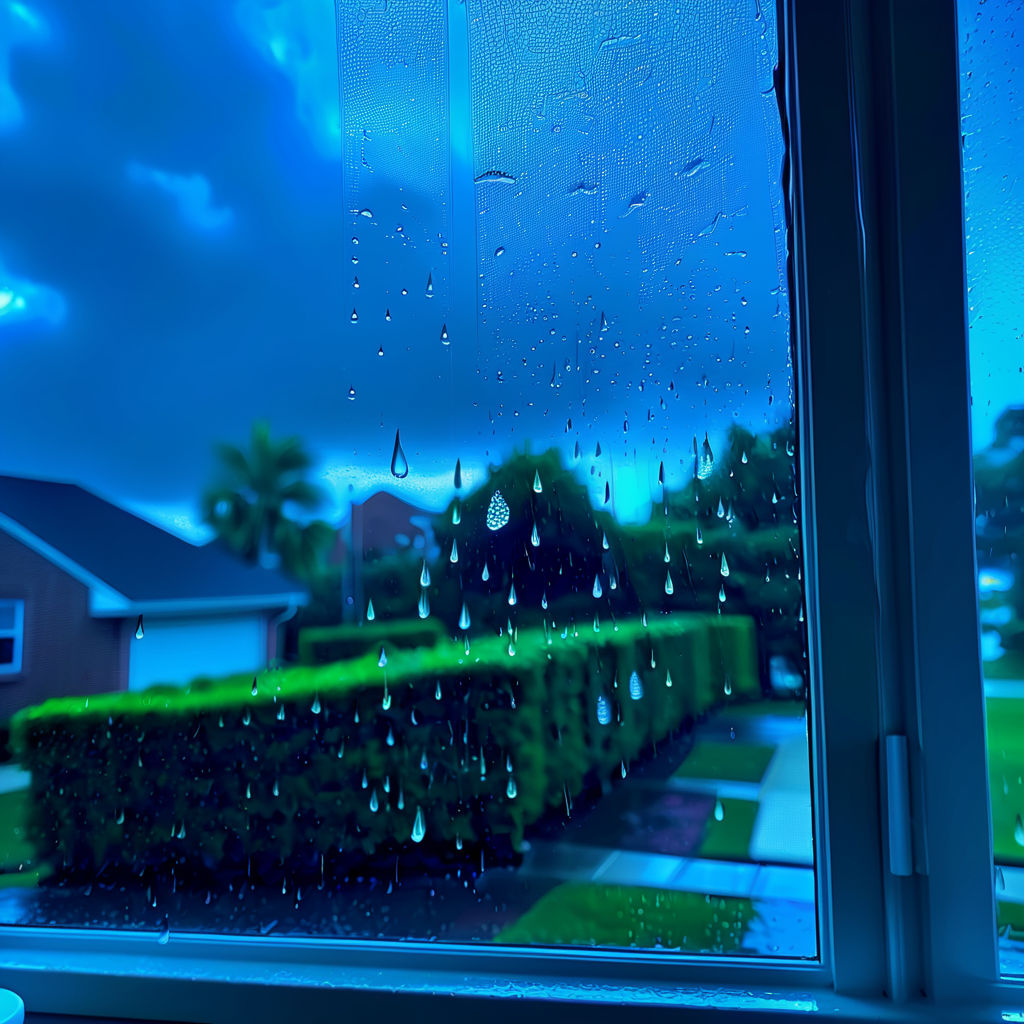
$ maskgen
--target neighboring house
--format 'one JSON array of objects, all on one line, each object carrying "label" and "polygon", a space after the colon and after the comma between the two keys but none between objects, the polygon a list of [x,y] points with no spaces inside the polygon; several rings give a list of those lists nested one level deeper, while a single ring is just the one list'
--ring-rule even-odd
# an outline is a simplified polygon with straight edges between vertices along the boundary
[{"label": "neighboring house", "polygon": [[390,554],[413,550],[429,561],[437,552],[432,526],[433,513],[413,505],[390,493],[381,490],[360,503],[353,503],[349,517],[337,525],[337,542],[328,557],[328,563],[341,567],[343,583],[343,615],[349,619],[359,616],[364,605],[362,570],[365,562]]},{"label": "neighboring house", "polygon": [[[305,588],[278,572],[244,563],[218,543],[195,546],[76,485],[0,475],[0,722],[22,707],[56,696],[143,688],[158,682],[185,683],[202,674],[211,676],[261,670],[276,654],[278,625],[309,601]],[[140,614],[143,618],[143,638],[135,637]]]}]

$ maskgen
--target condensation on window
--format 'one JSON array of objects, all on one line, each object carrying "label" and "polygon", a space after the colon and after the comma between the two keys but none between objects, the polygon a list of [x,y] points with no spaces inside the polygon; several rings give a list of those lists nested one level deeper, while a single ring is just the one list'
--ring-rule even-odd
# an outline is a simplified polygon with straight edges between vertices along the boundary
[{"label": "condensation on window", "polygon": [[1020,168],[1024,163],[1024,49],[1018,36],[1024,13],[1021,3],[988,4],[982,0],[958,5],[967,305],[970,355],[981,657],[985,681],[990,789],[1000,958],[1004,974],[1024,974],[1024,783],[1024,751],[1020,743],[1024,716],[1024,585],[1021,566],[1024,553],[1024,194],[1019,186]]}]

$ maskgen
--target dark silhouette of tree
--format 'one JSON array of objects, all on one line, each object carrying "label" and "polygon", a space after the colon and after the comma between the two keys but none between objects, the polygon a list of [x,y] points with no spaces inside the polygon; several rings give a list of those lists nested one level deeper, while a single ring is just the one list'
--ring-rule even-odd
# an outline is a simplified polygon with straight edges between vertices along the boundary
[{"label": "dark silhouette of tree", "polygon": [[216,530],[218,538],[246,561],[279,567],[304,582],[312,580],[323,570],[323,558],[335,540],[335,529],[320,519],[304,523],[293,517],[296,511],[313,512],[323,501],[322,491],[307,479],[313,461],[298,437],[291,436],[273,440],[267,422],[258,421],[253,424],[248,449],[222,443],[215,447],[218,463],[217,478],[202,496],[202,519]]}]

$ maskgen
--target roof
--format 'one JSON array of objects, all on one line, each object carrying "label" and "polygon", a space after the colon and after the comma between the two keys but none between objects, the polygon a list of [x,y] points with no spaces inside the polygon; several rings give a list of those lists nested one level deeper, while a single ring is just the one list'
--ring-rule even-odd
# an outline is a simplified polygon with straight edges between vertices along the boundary
[{"label": "roof", "polygon": [[75,484],[0,475],[0,529],[42,554],[93,590],[93,613],[109,615],[148,610],[187,611],[265,608],[308,603],[308,594],[299,583],[274,570],[248,565],[217,543],[196,546]]}]

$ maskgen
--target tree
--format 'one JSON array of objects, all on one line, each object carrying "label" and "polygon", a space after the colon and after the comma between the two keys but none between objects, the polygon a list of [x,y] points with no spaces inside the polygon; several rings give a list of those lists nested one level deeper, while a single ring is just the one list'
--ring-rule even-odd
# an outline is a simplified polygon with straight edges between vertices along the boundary
[{"label": "tree", "polygon": [[313,512],[324,500],[323,491],[305,478],[313,464],[300,439],[294,436],[272,439],[269,426],[264,420],[253,423],[248,449],[222,443],[215,446],[219,466],[217,478],[202,497],[203,520],[214,528],[220,540],[248,562],[280,566],[288,573],[303,581],[312,582],[324,571],[324,557],[335,540],[335,530],[321,519],[302,523],[293,517],[295,510]]}]

